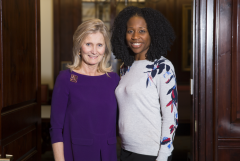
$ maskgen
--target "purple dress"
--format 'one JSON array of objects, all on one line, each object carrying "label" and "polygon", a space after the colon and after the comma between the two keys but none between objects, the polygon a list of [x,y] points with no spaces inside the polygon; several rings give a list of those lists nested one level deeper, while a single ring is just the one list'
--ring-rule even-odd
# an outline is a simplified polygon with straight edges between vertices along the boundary
[{"label": "purple dress", "polygon": [[109,75],[91,76],[82,75],[75,72],[71,72],[70,70],[63,70],[58,76],[55,84],[52,98],[51,119],[51,125],[50,132],[52,144],[58,142],[63,142],[64,146],[64,153],[65,161],[117,161],[116,148],[116,133],[117,111],[117,102],[114,93],[119,81],[119,76],[115,73],[109,73]]}]

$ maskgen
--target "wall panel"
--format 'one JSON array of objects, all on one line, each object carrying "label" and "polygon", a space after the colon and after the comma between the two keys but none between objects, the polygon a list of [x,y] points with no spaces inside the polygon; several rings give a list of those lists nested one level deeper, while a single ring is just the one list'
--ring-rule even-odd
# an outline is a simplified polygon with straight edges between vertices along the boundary
[{"label": "wall panel", "polygon": [[0,0],[0,15],[1,19],[0,24],[0,69],[0,85],[1,83],[0,94],[1,99],[0,108],[0,153],[1,157],[5,158],[6,154],[10,154],[14,157],[13,161],[19,160],[32,159],[39,161],[41,160],[41,106],[40,108],[41,97],[40,86],[41,82],[40,53],[40,0]]},{"label": "wall panel", "polygon": [[217,112],[216,118],[216,135],[215,133],[216,141],[216,147],[217,149],[216,160],[222,161],[239,160],[240,154],[239,155],[240,145],[240,97],[239,93],[240,87],[240,57],[239,59],[240,51],[240,36],[239,32],[240,12],[240,0],[219,0],[217,4],[216,31],[216,36],[215,67],[216,71],[215,76],[215,108]]},{"label": "wall panel", "polygon": [[232,112],[231,121],[234,123],[240,123],[240,80],[240,37],[240,9],[239,4],[240,6],[240,0],[237,0],[233,1],[233,7],[232,26]]},{"label": "wall panel", "polygon": [[[9,106],[30,100],[36,99],[36,79],[35,75],[36,69],[36,61],[34,53],[35,53],[35,45],[29,45],[30,43],[35,42],[35,22],[30,20],[35,20],[35,14],[31,14],[35,12],[35,7],[33,8],[35,1],[31,0],[21,0],[23,1],[10,0],[12,3],[6,3],[3,1],[2,19],[3,21],[3,56],[3,65],[4,71],[3,84],[5,84],[3,87],[3,107]],[[21,19],[21,25],[18,25],[14,19]],[[18,93],[23,93],[19,96]],[[14,9],[9,9],[14,7]]]},{"label": "wall panel", "polygon": [[75,31],[80,24],[82,20],[82,1],[80,0],[54,0],[54,82],[59,73],[62,69],[62,65],[61,63],[65,61],[69,61],[71,63],[73,56],[72,57],[73,39],[73,35]]}]

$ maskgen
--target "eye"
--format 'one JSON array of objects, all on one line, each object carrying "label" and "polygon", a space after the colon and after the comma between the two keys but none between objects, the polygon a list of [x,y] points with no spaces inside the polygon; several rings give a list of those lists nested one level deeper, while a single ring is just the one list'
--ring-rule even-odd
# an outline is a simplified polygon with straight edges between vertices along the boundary
[{"label": "eye", "polygon": [[140,30],[139,33],[145,33],[147,31],[143,30]]},{"label": "eye", "polygon": [[130,34],[133,33],[133,30],[129,30],[129,31],[126,32]]},{"label": "eye", "polygon": [[101,47],[104,45],[100,44],[97,46]]},{"label": "eye", "polygon": [[86,43],[86,46],[90,46],[90,43]]}]

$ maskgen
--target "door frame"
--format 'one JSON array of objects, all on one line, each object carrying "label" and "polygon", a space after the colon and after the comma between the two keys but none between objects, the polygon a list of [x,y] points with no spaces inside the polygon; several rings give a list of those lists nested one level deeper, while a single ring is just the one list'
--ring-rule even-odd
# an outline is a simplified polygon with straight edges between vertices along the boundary
[{"label": "door frame", "polygon": [[215,36],[214,38],[215,30],[214,21],[215,15],[215,0],[193,0],[193,48],[191,74],[191,79],[194,79],[190,89],[193,89],[192,104],[192,135],[192,159],[195,161],[199,161],[212,160],[216,159],[216,154],[218,154],[214,150],[216,146],[216,141],[213,134],[216,134],[216,128],[212,128],[215,124],[214,101],[213,93],[214,93],[213,77],[214,73],[214,50]]}]

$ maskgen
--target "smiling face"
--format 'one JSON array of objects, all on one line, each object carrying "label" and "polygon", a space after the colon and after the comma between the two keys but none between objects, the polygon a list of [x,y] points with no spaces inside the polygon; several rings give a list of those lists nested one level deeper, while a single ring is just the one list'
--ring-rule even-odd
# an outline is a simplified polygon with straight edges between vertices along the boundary
[{"label": "smiling face", "polygon": [[87,36],[84,40],[81,47],[80,52],[80,53],[82,60],[82,65],[95,66],[97,67],[99,63],[100,63],[104,56],[105,50],[106,45],[102,33],[98,32],[97,33],[89,34]]},{"label": "smiling face", "polygon": [[137,16],[133,16],[128,20],[127,25],[126,39],[127,43],[130,48],[136,55],[135,56],[135,61],[136,59],[136,58],[145,59],[146,59],[146,54],[149,48],[151,41],[151,39],[147,28],[147,24],[144,18]]}]

